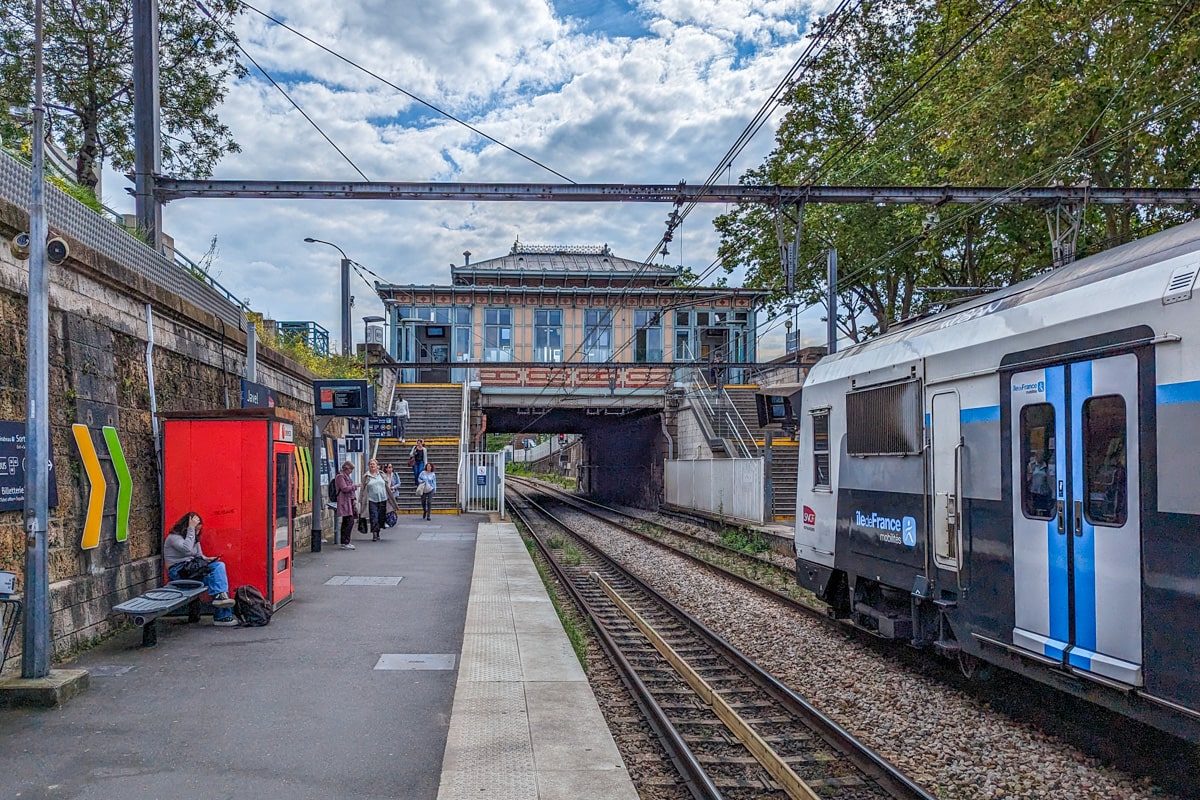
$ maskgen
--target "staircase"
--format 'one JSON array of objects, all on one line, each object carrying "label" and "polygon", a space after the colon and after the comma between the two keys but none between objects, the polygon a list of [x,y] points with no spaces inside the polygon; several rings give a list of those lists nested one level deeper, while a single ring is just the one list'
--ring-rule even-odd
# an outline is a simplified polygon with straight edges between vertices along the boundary
[{"label": "staircase", "polygon": [[796,491],[799,451],[798,442],[785,436],[779,423],[771,423],[764,428],[758,426],[756,395],[760,388],[756,385],[725,386],[725,395],[749,428],[761,452],[765,446],[765,434],[769,431],[773,434],[771,480],[775,499],[771,513],[775,521],[794,520],[796,515]]},{"label": "staircase", "polygon": [[462,386],[455,384],[399,384],[394,392],[408,401],[410,413],[404,444],[395,438],[379,440],[375,448],[375,457],[381,465],[391,463],[401,477],[401,487],[396,499],[399,513],[419,514],[421,510],[420,498],[415,494],[415,481],[412,470],[407,465],[410,449],[418,439],[425,439],[427,458],[436,468],[438,487],[433,499],[432,508],[435,513],[458,513],[461,507],[458,495],[458,478],[462,421]]}]

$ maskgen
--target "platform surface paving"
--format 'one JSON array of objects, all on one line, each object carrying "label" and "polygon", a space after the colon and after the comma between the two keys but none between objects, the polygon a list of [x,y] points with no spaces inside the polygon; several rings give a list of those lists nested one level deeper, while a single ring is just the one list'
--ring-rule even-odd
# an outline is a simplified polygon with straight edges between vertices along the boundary
[{"label": "platform surface paving", "polygon": [[512,524],[490,523],[479,526],[460,666],[438,800],[461,800],[484,797],[500,800],[636,800],[637,795],[585,675],[563,629],[526,548]]},{"label": "platform surface paving", "polygon": [[369,800],[392,798],[637,798],[611,738],[523,544],[510,524],[489,524],[482,515],[436,515],[429,523],[405,516],[376,543],[356,533],[353,552],[326,543],[321,553],[296,555],[295,596],[264,628],[214,628],[210,616],[190,626],[184,617],[161,620],[158,648],[144,649],[134,628],[60,666],[90,670],[90,689],[60,708],[0,710],[0,797],[87,800],[203,800],[250,797],[262,800]]}]

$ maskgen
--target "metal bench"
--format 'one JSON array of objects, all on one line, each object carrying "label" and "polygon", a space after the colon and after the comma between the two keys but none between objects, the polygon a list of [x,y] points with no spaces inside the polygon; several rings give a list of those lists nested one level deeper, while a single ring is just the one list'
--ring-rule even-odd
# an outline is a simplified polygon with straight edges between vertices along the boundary
[{"label": "metal bench", "polygon": [[142,628],[142,646],[153,647],[157,644],[157,619],[184,606],[188,606],[188,623],[197,622],[200,617],[200,597],[206,590],[205,585],[200,581],[182,579],[169,582],[163,587],[150,590],[141,595],[114,606],[113,611],[129,615],[135,624]]}]

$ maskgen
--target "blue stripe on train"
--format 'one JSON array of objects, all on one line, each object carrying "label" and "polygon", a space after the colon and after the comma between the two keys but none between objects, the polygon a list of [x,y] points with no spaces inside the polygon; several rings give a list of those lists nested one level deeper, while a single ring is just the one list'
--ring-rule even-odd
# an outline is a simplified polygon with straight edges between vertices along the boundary
[{"label": "blue stripe on train", "polygon": [[999,422],[1000,418],[1000,407],[998,405],[983,407],[960,409],[960,422],[964,424],[988,422]]},{"label": "blue stripe on train", "polygon": [[1157,386],[1156,393],[1157,404],[1162,405],[1178,403],[1200,403],[1200,381],[1191,381]]}]

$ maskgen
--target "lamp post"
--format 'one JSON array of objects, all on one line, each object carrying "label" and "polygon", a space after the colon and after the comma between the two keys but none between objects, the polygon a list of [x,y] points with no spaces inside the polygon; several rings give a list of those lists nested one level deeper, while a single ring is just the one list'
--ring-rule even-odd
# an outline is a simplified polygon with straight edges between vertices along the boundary
[{"label": "lamp post", "polygon": [[[370,329],[372,324],[385,321],[383,317],[376,315],[363,316],[364,328],[364,370],[368,384],[368,396],[370,396],[371,378],[369,371],[369,359]],[[370,416],[374,414],[375,408],[371,407],[364,425],[364,458],[368,464],[371,458],[370,441],[370,431],[369,426]]]},{"label": "lamp post", "polygon": [[340,274],[341,282],[341,324],[342,352],[343,356],[351,356],[352,348],[350,324],[350,300],[349,277],[351,260],[346,256],[344,251],[335,244],[324,240],[307,237],[303,241],[307,243],[318,243],[325,244],[334,248],[341,254]]}]

